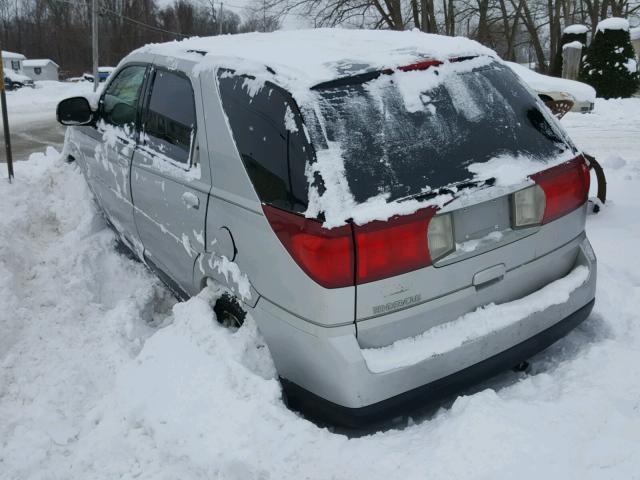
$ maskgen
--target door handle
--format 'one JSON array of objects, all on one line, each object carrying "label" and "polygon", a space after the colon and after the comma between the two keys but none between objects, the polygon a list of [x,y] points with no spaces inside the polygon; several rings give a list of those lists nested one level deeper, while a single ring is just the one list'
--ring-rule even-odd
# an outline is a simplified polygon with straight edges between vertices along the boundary
[{"label": "door handle", "polygon": [[198,209],[199,207],[199,198],[194,194],[190,192],[184,192],[182,195],[182,202],[188,207],[186,208],[191,208]]}]

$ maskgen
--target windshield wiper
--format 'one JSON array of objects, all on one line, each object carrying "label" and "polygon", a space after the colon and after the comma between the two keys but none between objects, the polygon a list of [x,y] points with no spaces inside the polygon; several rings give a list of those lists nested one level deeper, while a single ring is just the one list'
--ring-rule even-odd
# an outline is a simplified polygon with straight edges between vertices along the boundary
[{"label": "windshield wiper", "polygon": [[455,199],[462,190],[466,190],[472,188],[486,188],[494,185],[497,180],[493,177],[487,178],[489,179],[475,181],[471,180],[468,180],[435,189],[428,192],[424,192],[405,197],[399,200],[400,202],[408,200],[426,200],[434,198],[441,195],[452,195]]}]

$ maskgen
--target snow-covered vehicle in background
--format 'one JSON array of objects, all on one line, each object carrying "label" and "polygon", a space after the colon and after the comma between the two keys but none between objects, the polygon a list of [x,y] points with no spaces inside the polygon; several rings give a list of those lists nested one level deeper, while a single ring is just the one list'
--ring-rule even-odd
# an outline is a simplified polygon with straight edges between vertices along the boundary
[{"label": "snow-covered vehicle in background", "polygon": [[6,88],[10,91],[19,89],[25,87],[35,88],[34,81],[27,76],[10,70],[4,70],[4,80]]},{"label": "snow-covered vehicle in background", "polygon": [[543,101],[555,101],[568,100],[574,102],[571,111],[586,113],[592,111],[595,103],[596,93],[594,88],[582,82],[549,76],[538,73],[522,65],[512,62],[505,62],[520,78],[534,90]]},{"label": "snow-covered vehicle in background", "polygon": [[[106,81],[116,68],[114,67],[107,66],[98,67],[98,81],[101,83]],[[82,77],[85,81],[93,82],[94,78],[93,74],[89,73],[84,73]]]},{"label": "snow-covered vehicle in background", "polygon": [[557,122],[516,75],[489,50],[470,40],[411,32],[318,29],[195,39],[143,47],[125,57],[106,85],[97,104],[80,96],[65,100],[58,105],[58,120],[69,127],[65,147],[67,158],[78,163],[107,219],[123,240],[180,298],[193,296],[212,283],[228,290],[214,307],[219,322],[238,328],[249,313],[267,342],[289,405],[321,420],[351,426],[427,404],[521,362],[559,339],[589,315],[595,298],[596,258],[584,231],[590,177],[586,161]]}]

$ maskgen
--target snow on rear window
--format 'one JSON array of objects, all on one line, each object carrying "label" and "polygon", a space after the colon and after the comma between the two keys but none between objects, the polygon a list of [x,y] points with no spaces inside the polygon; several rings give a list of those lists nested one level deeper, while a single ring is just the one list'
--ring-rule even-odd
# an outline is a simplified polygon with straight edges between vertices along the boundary
[{"label": "snow on rear window", "polygon": [[[337,226],[352,218],[358,224],[376,219],[385,219],[395,214],[407,214],[427,205],[441,205],[451,199],[451,195],[442,191],[442,187],[480,178],[498,179],[500,184],[525,181],[528,174],[564,160],[575,152],[558,125],[507,67],[488,58],[475,58],[467,61],[448,63],[422,71],[398,72],[383,74],[364,82],[345,82],[317,88],[315,102],[301,107],[316,151],[317,160],[307,167],[307,177],[310,183],[308,217],[324,216],[326,227]],[[506,163],[513,167],[508,169],[494,168],[492,174],[478,165],[499,166]],[[508,178],[500,174],[507,171]]]}]

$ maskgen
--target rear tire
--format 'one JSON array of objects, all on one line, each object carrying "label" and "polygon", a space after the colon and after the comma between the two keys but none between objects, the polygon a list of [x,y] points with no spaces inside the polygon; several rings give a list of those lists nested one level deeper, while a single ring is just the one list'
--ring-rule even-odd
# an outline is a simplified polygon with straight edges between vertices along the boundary
[{"label": "rear tire", "polygon": [[224,293],[217,301],[213,309],[216,315],[217,321],[223,326],[232,330],[236,330],[242,326],[246,317],[246,313],[235,296],[233,296],[228,293]]}]

